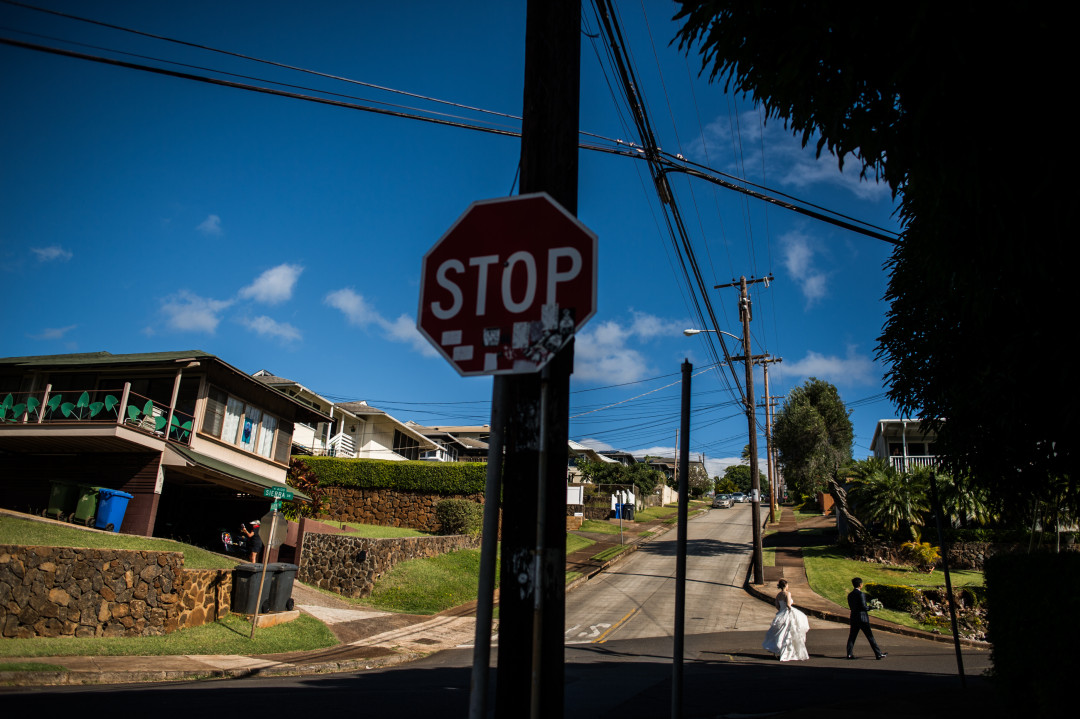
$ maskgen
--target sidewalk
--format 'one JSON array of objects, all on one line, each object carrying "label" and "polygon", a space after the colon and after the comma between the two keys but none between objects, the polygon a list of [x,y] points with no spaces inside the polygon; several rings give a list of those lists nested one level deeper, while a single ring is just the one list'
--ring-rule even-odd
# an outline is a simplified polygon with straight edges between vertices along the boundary
[{"label": "sidewalk", "polygon": [[[804,529],[834,528],[836,520],[833,516],[814,517],[797,524],[793,509],[783,506],[776,532],[764,538],[763,546],[775,548],[775,566],[764,568],[764,586],[754,585],[748,575],[745,587],[750,594],[772,604],[776,595],[776,583],[781,579],[786,579],[797,607],[809,615],[847,625],[849,621],[850,611],[814,593],[809,586],[802,555],[802,547],[819,543],[820,539],[814,535],[802,534],[798,531]],[[871,616],[871,625],[876,630],[947,643],[953,643],[952,636],[933,633],[903,626]],[[961,638],[961,645],[987,649],[987,643]]]}]

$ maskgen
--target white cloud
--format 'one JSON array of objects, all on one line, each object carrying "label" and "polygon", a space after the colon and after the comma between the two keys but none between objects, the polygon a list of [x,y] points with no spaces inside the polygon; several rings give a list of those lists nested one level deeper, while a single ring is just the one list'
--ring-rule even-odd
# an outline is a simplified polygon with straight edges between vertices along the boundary
[{"label": "white cloud", "polygon": [[56,245],[37,248],[30,248],[40,262],[47,262],[56,260],[65,261],[70,260],[73,256],[72,252]]},{"label": "white cloud", "polygon": [[349,287],[329,293],[324,300],[326,304],[342,312],[349,324],[363,328],[374,326],[382,330],[383,337],[391,341],[407,344],[423,356],[434,357],[440,356],[427,340],[415,327],[415,320],[405,313],[392,321],[385,318],[361,295]]},{"label": "white cloud", "polygon": [[575,345],[574,376],[580,380],[591,381],[601,380],[606,383],[613,384],[635,381],[646,376],[650,371],[647,361],[642,353],[627,346],[627,342],[632,338],[632,327],[624,327],[613,321],[608,321],[599,324],[578,334]]},{"label": "white cloud", "polygon": [[394,341],[408,344],[423,356],[436,357],[440,355],[426,338],[417,330],[414,319],[408,315],[402,314],[395,321],[390,322],[380,319],[378,324],[384,329],[386,338]]},{"label": "white cloud", "polygon": [[349,324],[360,327],[365,327],[375,322],[384,321],[364,297],[350,288],[345,288],[329,293],[323,302],[343,312]]},{"label": "white cloud", "polygon": [[33,339],[42,340],[49,340],[62,339],[66,333],[76,328],[78,325],[70,325],[62,328],[46,328],[39,334],[29,336]]},{"label": "white cloud", "polygon": [[221,227],[221,220],[219,216],[215,214],[210,214],[205,220],[196,227],[196,230],[203,234],[211,236],[220,236],[224,233]]},{"label": "white cloud", "polygon": [[263,336],[275,338],[285,343],[298,341],[302,338],[299,330],[290,324],[276,321],[269,317],[265,316],[260,316],[253,319],[241,320],[248,328]]},{"label": "white cloud", "polygon": [[182,290],[165,301],[162,307],[162,311],[165,315],[168,326],[175,330],[214,333],[221,319],[220,313],[232,304],[232,300],[216,300],[198,296],[185,290]]},{"label": "white cloud", "polygon": [[789,273],[799,286],[806,300],[808,308],[827,294],[827,276],[815,267],[814,258],[815,250],[812,246],[810,236],[798,231],[793,231],[778,238],[784,253],[784,264]]},{"label": "white cloud", "polygon": [[291,298],[294,287],[304,267],[287,263],[265,270],[252,284],[240,289],[239,297],[252,299],[269,304],[278,304]]},{"label": "white cloud", "polygon": [[816,377],[840,385],[864,385],[879,384],[880,378],[871,357],[857,353],[856,345],[849,345],[845,357],[823,355],[810,350],[803,359],[792,362],[784,362],[784,374],[792,372],[801,377]]},{"label": "white cloud", "polygon": [[[703,133],[704,139],[697,139],[688,150],[688,155],[695,160],[736,175],[761,180],[761,154],[763,144],[765,148],[766,184],[798,189],[821,185],[829,185],[843,189],[862,200],[877,201],[889,198],[891,192],[886,184],[877,182],[870,176],[865,180],[860,178],[862,163],[852,155],[845,157],[843,171],[839,168],[837,158],[826,151],[816,157],[816,137],[805,148],[801,146],[801,135],[796,136],[775,118],[763,127],[757,109],[739,114],[737,121],[727,116],[721,116],[706,126]],[[733,157],[742,158],[741,166],[728,158]]]}]

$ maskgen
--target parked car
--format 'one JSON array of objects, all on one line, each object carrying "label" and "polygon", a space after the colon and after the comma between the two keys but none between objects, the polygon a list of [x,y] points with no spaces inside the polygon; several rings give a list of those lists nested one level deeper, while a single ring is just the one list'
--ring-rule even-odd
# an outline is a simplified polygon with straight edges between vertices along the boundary
[{"label": "parked car", "polygon": [[732,496],[728,494],[718,494],[714,499],[712,505],[713,508],[731,508],[734,502]]},{"label": "parked car", "polygon": [[744,493],[739,492],[732,495],[733,502],[742,503],[749,502],[750,500],[749,496]]}]

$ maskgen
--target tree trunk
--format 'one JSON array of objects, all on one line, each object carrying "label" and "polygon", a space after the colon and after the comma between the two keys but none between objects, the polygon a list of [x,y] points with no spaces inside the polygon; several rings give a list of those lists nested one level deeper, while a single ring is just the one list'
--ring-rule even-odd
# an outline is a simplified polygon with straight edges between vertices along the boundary
[{"label": "tree trunk", "polygon": [[844,519],[846,526],[846,532],[841,535],[840,539],[850,541],[854,543],[864,543],[868,538],[868,533],[861,521],[850,512],[847,500],[847,492],[834,478],[830,478],[828,482],[830,494],[833,498],[836,510]]}]

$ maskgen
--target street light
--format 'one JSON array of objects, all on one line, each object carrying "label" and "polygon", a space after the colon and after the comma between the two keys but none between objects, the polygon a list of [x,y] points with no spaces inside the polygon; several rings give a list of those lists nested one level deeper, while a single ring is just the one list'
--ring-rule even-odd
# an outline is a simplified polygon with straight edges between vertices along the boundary
[{"label": "street light", "polygon": [[689,337],[701,333],[717,333],[726,335],[733,338],[737,341],[742,342],[742,338],[738,337],[735,335],[726,331],[702,329],[694,329],[688,328],[683,331],[684,335]]}]

